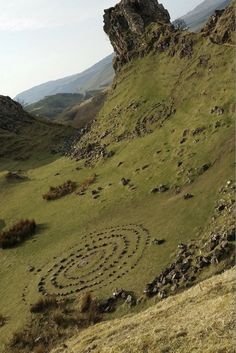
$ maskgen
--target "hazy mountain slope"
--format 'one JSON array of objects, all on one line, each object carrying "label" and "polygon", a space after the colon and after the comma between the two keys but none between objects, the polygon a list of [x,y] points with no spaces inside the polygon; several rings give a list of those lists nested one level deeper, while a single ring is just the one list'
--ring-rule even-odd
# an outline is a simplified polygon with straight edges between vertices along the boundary
[{"label": "hazy mountain slope", "polygon": [[75,104],[75,105],[64,110],[61,114],[57,116],[57,121],[60,123],[64,123],[72,126],[76,128],[80,128],[86,125],[91,122],[95,119],[102,108],[107,97],[107,91],[103,91],[91,98],[86,100],[79,104]]},{"label": "hazy mountain slope", "polygon": [[200,30],[207,21],[209,17],[213,14],[216,9],[221,9],[226,7],[231,1],[232,0],[204,0],[203,2],[198,5],[198,6],[181,18],[184,19],[190,30],[195,31],[196,31]]},{"label": "hazy mountain slope", "polygon": [[17,101],[24,102],[24,104],[30,104],[38,101],[44,98],[45,96],[54,95],[58,93],[85,93],[86,91],[90,91],[99,89],[103,89],[111,84],[114,76],[114,71],[111,64],[113,56],[112,54],[102,60],[90,68],[81,73],[77,74],[57,80],[48,82],[32,88],[28,90],[17,95],[15,98]]},{"label": "hazy mountain slope", "polygon": [[234,307],[235,297],[234,293],[235,279],[235,268],[204,282],[188,290],[183,293],[168,299],[139,314],[133,315],[109,322],[96,325],[86,330],[66,343],[66,344],[52,351],[55,353],[80,353],[84,352],[103,353],[139,353],[143,352],[154,353],[188,353],[192,352],[197,353],[213,353],[220,352],[229,353],[234,351]]}]

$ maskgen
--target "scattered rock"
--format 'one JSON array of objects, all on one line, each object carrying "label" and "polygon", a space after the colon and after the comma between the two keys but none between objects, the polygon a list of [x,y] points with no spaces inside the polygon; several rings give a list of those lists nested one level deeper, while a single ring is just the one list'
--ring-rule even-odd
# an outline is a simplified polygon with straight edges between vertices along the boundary
[{"label": "scattered rock", "polygon": [[207,171],[211,166],[211,164],[209,163],[204,164],[202,167],[199,168],[198,173],[200,175],[201,175]]},{"label": "scattered rock", "polygon": [[116,288],[113,292],[113,298],[118,299],[118,298],[122,298],[122,295],[124,298],[124,294],[126,299],[126,291],[124,289],[120,288]]},{"label": "scattered rock", "polygon": [[224,114],[224,109],[222,107],[216,106],[215,107],[211,109],[210,113],[213,114],[218,115],[219,116]]},{"label": "scattered rock", "polygon": [[169,190],[169,187],[166,185],[161,184],[159,187],[156,187],[150,190],[152,191],[149,192],[154,193],[163,193]]},{"label": "scattered rock", "polygon": [[187,137],[186,139],[185,137],[180,140],[180,144],[182,144],[186,142],[187,141]]},{"label": "scattered rock", "polygon": [[166,241],[163,239],[153,239],[152,242],[152,244],[157,245],[163,245]]},{"label": "scattered rock", "polygon": [[191,199],[195,196],[192,194],[188,193],[184,195],[184,199],[187,200]]},{"label": "scattered rock", "polygon": [[194,136],[198,135],[207,129],[206,128],[205,126],[201,126],[203,127],[199,127],[193,130],[192,132],[192,136]]},{"label": "scattered rock", "polygon": [[122,178],[120,182],[120,184],[124,185],[122,186],[127,186],[129,184],[130,180],[131,179]]},{"label": "scattered rock", "polygon": [[124,163],[125,162],[119,162],[117,166],[118,167],[122,166]]},{"label": "scattered rock", "polygon": [[12,172],[8,172],[5,176],[5,177],[7,180],[8,181],[23,181],[28,180],[28,177],[24,175],[23,175],[21,171],[16,171]]},{"label": "scattered rock", "polygon": [[129,305],[130,306],[132,306],[136,304],[136,301],[134,297],[129,294],[126,299],[125,303]]},{"label": "scattered rock", "polygon": [[30,265],[29,267],[28,265],[27,271],[29,272],[33,272],[35,269],[35,267]]}]

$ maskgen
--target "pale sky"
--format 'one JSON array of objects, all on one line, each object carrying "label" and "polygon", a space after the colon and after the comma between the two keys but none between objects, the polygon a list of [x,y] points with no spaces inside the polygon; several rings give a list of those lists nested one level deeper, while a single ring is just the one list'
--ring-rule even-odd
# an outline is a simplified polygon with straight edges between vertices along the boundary
[{"label": "pale sky", "polygon": [[[112,48],[107,37],[103,32],[103,10],[119,2],[117,0],[0,0],[0,74],[0,94],[14,96],[22,91],[44,82],[64,77],[68,75],[81,72],[112,52]],[[173,19],[185,14],[199,4],[203,0],[160,0],[169,11]]]}]

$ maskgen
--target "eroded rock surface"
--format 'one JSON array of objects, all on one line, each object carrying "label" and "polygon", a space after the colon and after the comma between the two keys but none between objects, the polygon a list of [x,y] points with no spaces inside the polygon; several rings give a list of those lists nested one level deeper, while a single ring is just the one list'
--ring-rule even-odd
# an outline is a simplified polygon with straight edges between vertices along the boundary
[{"label": "eroded rock surface", "polygon": [[166,25],[170,26],[170,16],[167,10],[156,0],[148,0],[144,1],[140,0],[121,0],[115,7],[105,10],[104,19],[104,30],[109,37],[112,45],[117,55],[115,62],[115,68],[118,68],[120,64],[127,62],[139,48],[141,44],[140,40],[146,29],[150,24],[155,23],[162,25]]},{"label": "eroded rock surface", "polygon": [[218,44],[224,44],[226,43],[231,44],[235,44],[235,31],[236,27],[235,16],[235,2],[231,2],[233,3],[224,10],[216,10],[214,14],[209,19],[207,23],[202,30],[203,36],[209,36],[212,42]]}]

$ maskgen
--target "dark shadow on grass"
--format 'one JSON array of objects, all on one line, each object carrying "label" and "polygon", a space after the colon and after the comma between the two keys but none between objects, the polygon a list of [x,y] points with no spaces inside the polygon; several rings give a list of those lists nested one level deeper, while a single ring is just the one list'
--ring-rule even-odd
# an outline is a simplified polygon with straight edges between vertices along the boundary
[{"label": "dark shadow on grass", "polygon": [[[24,246],[27,245],[28,242],[33,242],[37,241],[37,238],[43,234],[49,227],[47,224],[37,224],[35,234],[34,234],[21,242],[22,243],[15,244],[9,247],[4,248],[3,250],[9,250],[19,248]],[[1,231],[1,227],[0,229]]]},{"label": "dark shadow on grass", "polygon": [[[32,157],[26,160],[22,161],[15,160],[12,158],[0,158],[0,172],[9,171],[21,170],[24,172],[28,172],[26,171],[47,165],[48,165],[63,157],[63,155],[59,154],[56,154],[47,156],[43,159],[38,159],[37,156],[34,158]],[[28,181],[30,180],[25,180]]]},{"label": "dark shadow on grass", "polygon": [[45,229],[46,231],[49,227],[49,225],[45,223],[46,224],[37,224],[36,230],[36,234],[32,237],[36,237],[41,234],[45,232]]},{"label": "dark shadow on grass", "polygon": [[6,225],[6,224],[4,220],[2,219],[0,219],[0,232]]}]

